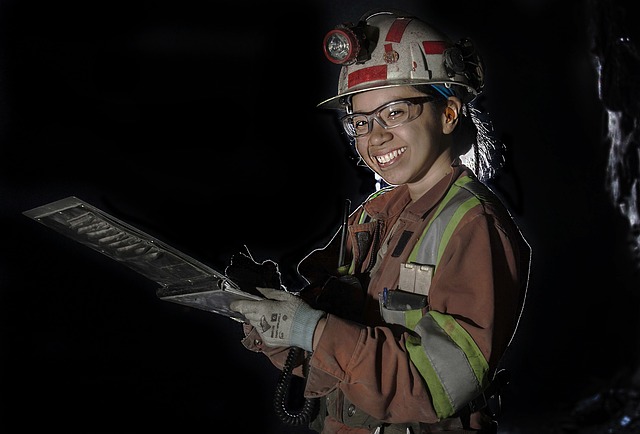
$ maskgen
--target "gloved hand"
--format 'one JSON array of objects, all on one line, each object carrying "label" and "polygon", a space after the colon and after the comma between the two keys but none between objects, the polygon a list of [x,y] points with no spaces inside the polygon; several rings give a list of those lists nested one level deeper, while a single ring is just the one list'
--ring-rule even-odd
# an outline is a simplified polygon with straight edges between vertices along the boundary
[{"label": "gloved hand", "polygon": [[230,303],[230,309],[243,314],[250,324],[254,326],[262,338],[265,345],[270,346],[293,346],[301,348],[307,351],[312,351],[313,335],[318,321],[325,315],[324,311],[314,309],[298,296],[284,290],[257,287],[265,299],[256,301],[250,300],[240,300]]}]

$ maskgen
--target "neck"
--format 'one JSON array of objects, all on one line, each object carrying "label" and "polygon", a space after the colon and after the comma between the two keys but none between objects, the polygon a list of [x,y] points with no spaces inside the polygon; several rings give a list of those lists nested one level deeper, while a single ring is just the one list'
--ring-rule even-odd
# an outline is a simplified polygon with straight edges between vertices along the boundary
[{"label": "neck", "polygon": [[415,182],[407,184],[410,196],[412,201],[415,202],[432,188],[444,177],[450,174],[452,170],[452,160],[440,158],[434,163],[426,174],[422,178]]}]

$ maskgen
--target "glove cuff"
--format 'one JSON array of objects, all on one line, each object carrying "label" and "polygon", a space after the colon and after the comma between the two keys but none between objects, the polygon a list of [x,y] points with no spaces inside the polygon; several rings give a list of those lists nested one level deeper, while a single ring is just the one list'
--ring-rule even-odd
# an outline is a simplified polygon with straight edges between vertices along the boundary
[{"label": "glove cuff", "polygon": [[324,311],[314,309],[305,303],[302,303],[296,311],[293,318],[291,334],[291,345],[310,352],[313,350],[313,337],[315,329],[320,319],[325,315]]}]

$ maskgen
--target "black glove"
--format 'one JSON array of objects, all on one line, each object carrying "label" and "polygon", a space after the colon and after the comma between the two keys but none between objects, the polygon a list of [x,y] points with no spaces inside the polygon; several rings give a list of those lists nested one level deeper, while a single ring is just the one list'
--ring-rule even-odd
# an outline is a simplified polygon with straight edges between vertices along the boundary
[{"label": "black glove", "polygon": [[239,253],[232,256],[230,264],[225,268],[225,275],[235,283],[245,292],[253,294],[261,297],[264,295],[256,289],[257,287],[266,288],[284,289],[281,283],[281,276],[276,263],[270,260],[266,260],[261,263],[256,262],[253,258],[243,253]]},{"label": "black glove", "polygon": [[331,276],[320,282],[312,283],[302,289],[300,294],[302,298],[314,308],[330,313],[334,314],[342,318],[358,322],[362,321],[362,312],[365,302],[365,293],[360,282],[355,276],[349,275],[339,277]]}]

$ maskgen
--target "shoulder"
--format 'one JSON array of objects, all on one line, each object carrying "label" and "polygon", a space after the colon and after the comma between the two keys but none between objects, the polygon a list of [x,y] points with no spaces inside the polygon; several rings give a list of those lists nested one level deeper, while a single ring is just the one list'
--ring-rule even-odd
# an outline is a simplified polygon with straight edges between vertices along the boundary
[{"label": "shoulder", "polygon": [[466,202],[466,214],[464,220],[468,221],[478,218],[484,218],[490,221],[493,226],[497,226],[502,230],[509,233],[515,232],[519,232],[517,225],[509,209],[498,195],[490,186],[471,175],[465,175],[457,180],[453,185],[459,185],[460,189],[458,202]]},{"label": "shoulder", "polygon": [[456,194],[463,199],[469,200],[474,204],[480,207],[487,212],[499,212],[510,216],[509,212],[504,203],[491,187],[472,174],[466,174],[457,179],[452,186],[459,188]]}]

